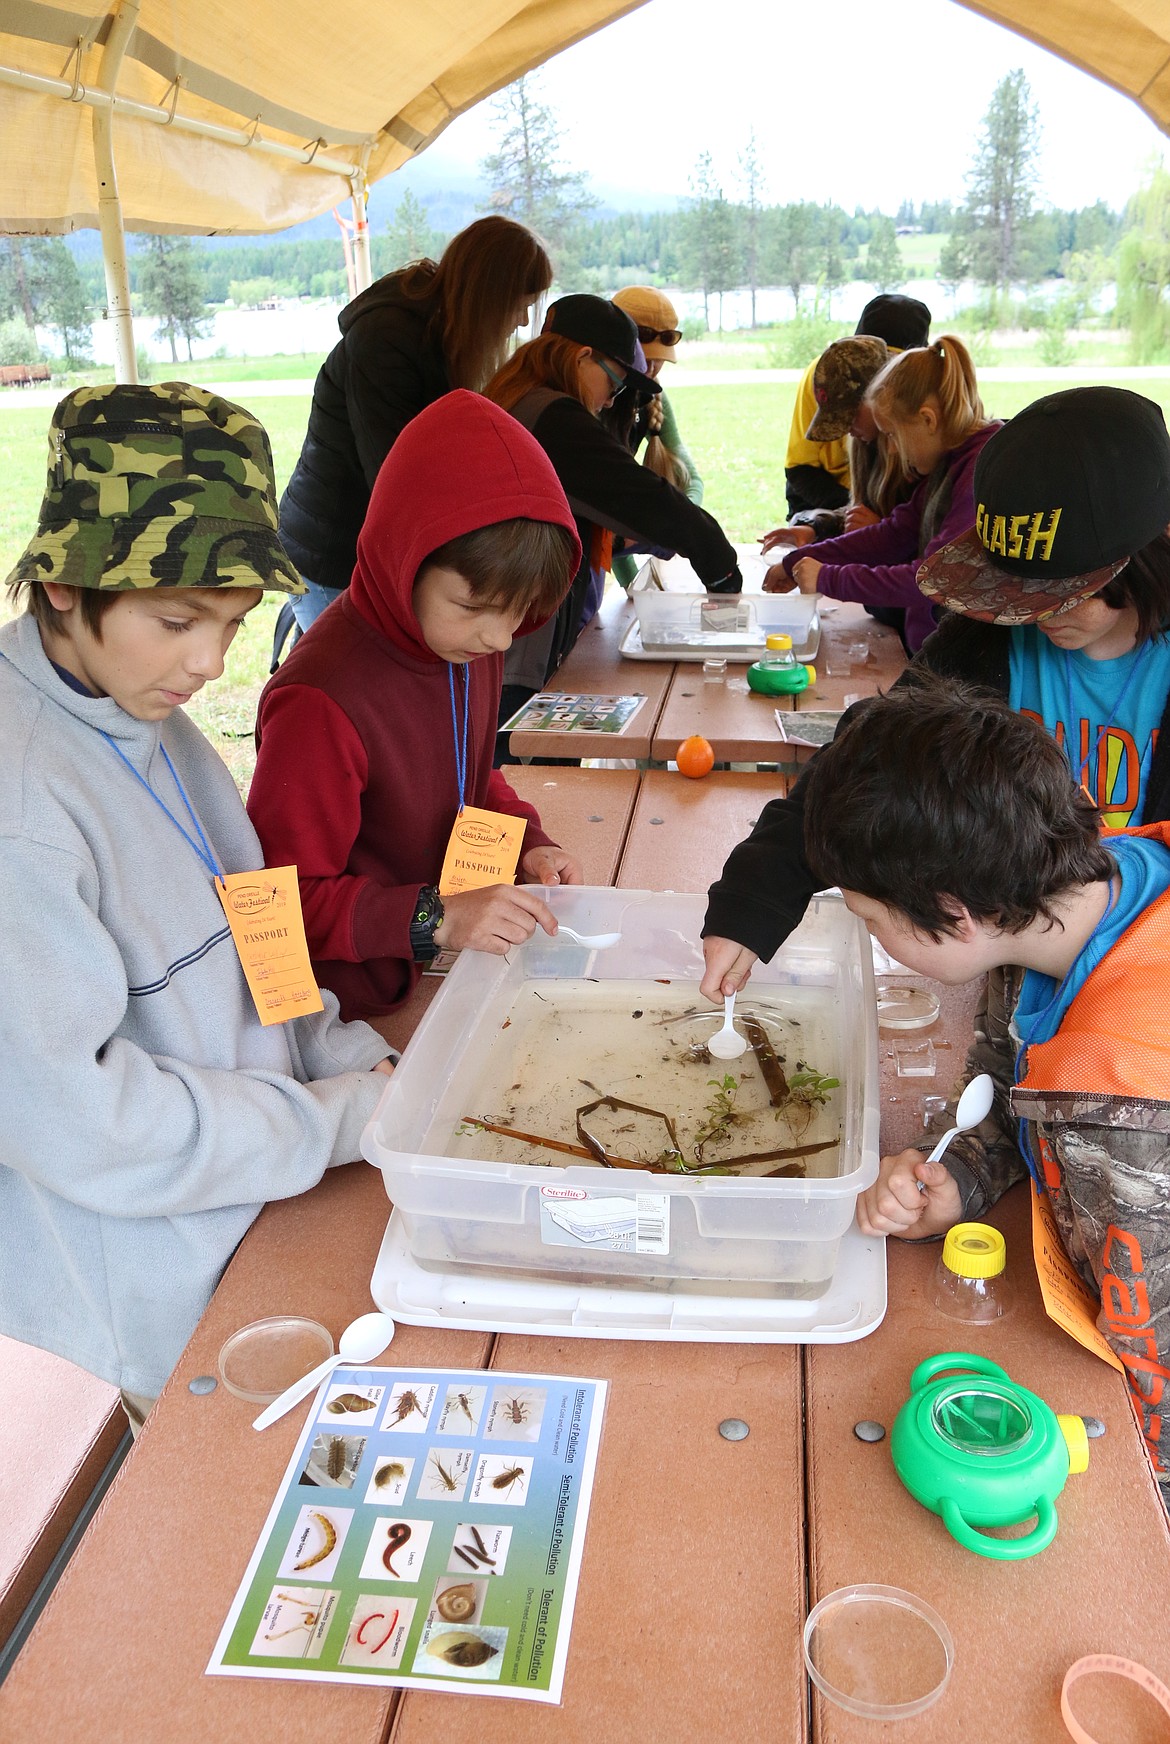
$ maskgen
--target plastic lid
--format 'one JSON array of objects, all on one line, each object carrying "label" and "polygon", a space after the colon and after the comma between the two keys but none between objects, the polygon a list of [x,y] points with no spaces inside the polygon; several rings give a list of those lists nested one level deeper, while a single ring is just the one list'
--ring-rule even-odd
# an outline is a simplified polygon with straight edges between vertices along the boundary
[{"label": "plastic lid", "polygon": [[1070,1475],[1077,1475],[1087,1470],[1089,1462],[1088,1436],[1083,1418],[1079,1415],[1057,1414],[1057,1421],[1069,1452],[1069,1465]]},{"label": "plastic lid", "polygon": [[945,1622],[929,1604],[909,1592],[891,1586],[868,1584],[844,1587],[827,1595],[811,1611],[804,1629],[804,1657],[809,1676],[821,1693],[850,1713],[877,1720],[908,1718],[923,1712],[939,1698],[949,1678],[954,1658],[954,1643]]},{"label": "plastic lid", "polygon": [[817,674],[815,666],[811,664],[804,664],[804,670],[808,676],[809,686],[815,685],[817,681]]},{"label": "plastic lid", "polygon": [[793,645],[791,636],[785,633],[769,633],[766,638],[766,647],[769,651],[780,652],[792,650]]},{"label": "plastic lid", "polygon": [[939,1013],[939,1001],[937,996],[926,988],[918,986],[895,985],[879,987],[877,995],[877,1010],[879,1027],[890,1030],[913,1030],[928,1027],[937,1020]]},{"label": "plastic lid", "polygon": [[330,1331],[315,1321],[296,1316],[277,1316],[250,1323],[231,1335],[221,1348],[218,1361],[222,1382],[233,1395],[250,1403],[266,1404],[335,1353]]},{"label": "plastic lid", "polygon": [[1004,1270],[1006,1262],[1006,1245],[1003,1235],[993,1227],[977,1222],[955,1224],[946,1234],[942,1257],[944,1265],[955,1274],[969,1278],[987,1278],[997,1276]]}]

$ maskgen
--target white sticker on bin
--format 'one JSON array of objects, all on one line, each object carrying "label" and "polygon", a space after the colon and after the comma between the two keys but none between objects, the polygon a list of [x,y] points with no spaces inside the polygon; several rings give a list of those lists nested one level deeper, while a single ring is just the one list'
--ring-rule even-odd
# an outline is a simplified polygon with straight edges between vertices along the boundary
[{"label": "white sticker on bin", "polygon": [[541,1242],[545,1245],[604,1251],[665,1255],[669,1253],[669,1195],[660,1193],[592,1194],[578,1188],[540,1187]]}]

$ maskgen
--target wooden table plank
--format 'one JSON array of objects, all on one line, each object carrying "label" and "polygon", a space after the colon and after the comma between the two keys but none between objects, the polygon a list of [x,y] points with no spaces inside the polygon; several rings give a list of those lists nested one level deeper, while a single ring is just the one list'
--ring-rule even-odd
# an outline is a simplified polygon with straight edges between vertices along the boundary
[{"label": "wooden table plank", "polygon": [[[868,695],[887,688],[907,665],[907,658],[897,632],[873,620],[861,606],[851,602],[821,601],[821,643],[816,663],[818,681],[795,698],[797,709],[842,709],[848,694]],[[866,661],[845,672],[830,674],[827,669],[833,661],[834,652],[843,650],[851,643],[866,643],[868,651]]]},{"label": "wooden table plank", "polygon": [[653,770],[644,774],[616,882],[623,888],[703,892],[717,878],[732,847],[747,835],[767,801],[786,792],[786,778],[774,773],[717,771],[702,779],[688,779],[673,771]]},{"label": "wooden table plank", "polygon": [[[1028,1187],[1021,1184],[986,1218],[1004,1231],[1015,1306],[1001,1323],[978,1329],[949,1320],[932,1307],[930,1290],[939,1244],[888,1242],[890,1308],[883,1326],[860,1344],[810,1347],[806,1370],[811,1601],[850,1583],[873,1582],[901,1587],[927,1600],[943,1616],[955,1640],[955,1664],[945,1695],[922,1715],[898,1722],[898,1738],[908,1744],[968,1744],[984,1736],[1043,1744],[1068,1744],[1058,1705],[1061,1679],[1075,1659],[1095,1651],[1125,1654],[1170,1680],[1170,1640],[1163,1599],[1170,1577],[1170,1534],[1121,1377],[1058,1330],[1044,1313],[1031,1257]],[[950,1349],[989,1356],[1058,1411],[1095,1415],[1107,1425],[1105,1438],[1091,1442],[1089,1471],[1070,1478],[1057,1503],[1060,1526],[1053,1545],[1033,1559],[1006,1566],[960,1549],[937,1518],[911,1498],[893,1471],[888,1442],[862,1444],[852,1425],[869,1418],[891,1429],[917,1362]],[[889,1726],[852,1716],[818,1696],[813,1703],[816,1744],[886,1744]],[[1153,1742],[1162,1732],[1127,1730],[1124,1724],[1106,1736]]]},{"label": "wooden table plank", "polygon": [[717,762],[775,763],[788,760],[792,754],[781,739],[775,721],[776,708],[791,709],[793,698],[761,696],[748,690],[745,665],[728,665],[724,682],[705,681],[701,665],[680,663],[674,673],[653,739],[650,757],[663,762],[674,759],[679,744],[691,734],[700,734],[710,742]]},{"label": "wooden table plank", "polygon": [[532,765],[508,765],[504,774],[519,796],[537,808],[547,834],[582,862],[585,884],[603,886],[614,883],[641,779],[637,771],[600,770]]},{"label": "wooden table plank", "polygon": [[655,726],[674,668],[672,663],[626,661],[618,652],[618,644],[634,619],[632,609],[621,590],[609,591],[597,616],[582,633],[567,659],[546,687],[559,692],[607,695],[643,694],[647,699],[620,733],[514,732],[509,739],[511,753],[515,758],[542,757],[648,759]]},{"label": "wooden table plank", "polygon": [[[511,1372],[552,1372],[606,1378],[610,1386],[561,1707],[408,1691],[396,1719],[393,1744],[525,1744],[548,1740],[569,1744],[632,1739],[702,1744],[721,1738],[744,1744],[802,1744],[805,1707],[800,1641],[805,1582],[799,1350],[795,1347],[635,1343],[500,1335],[491,1366]],[[731,1416],[749,1423],[748,1439],[729,1443],[718,1434],[718,1423]]]},{"label": "wooden table plank", "polygon": [[[312,1193],[267,1206],[238,1250],[148,1424],[120,1472],[0,1693],[0,1737],[96,1741],[167,1740],[167,1744],[315,1744],[332,1735],[359,1744],[383,1744],[398,1691],[207,1676],[203,1673],[306,1416],[304,1404],[260,1436],[250,1428],[258,1407],[234,1398],[220,1383],[208,1397],[191,1395],[187,1385],[194,1375],[216,1374],[219,1348],[229,1333],[258,1318],[289,1312],[320,1320],[336,1337],[350,1320],[370,1308],[369,1282],[389,1210],[380,1174],[363,1163],[332,1170]],[[386,1363],[482,1367],[489,1355],[490,1335],[400,1327]]]}]

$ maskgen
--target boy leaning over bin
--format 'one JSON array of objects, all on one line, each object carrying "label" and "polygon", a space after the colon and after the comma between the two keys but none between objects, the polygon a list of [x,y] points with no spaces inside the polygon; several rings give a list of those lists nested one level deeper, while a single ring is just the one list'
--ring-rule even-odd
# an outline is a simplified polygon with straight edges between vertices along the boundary
[{"label": "boy leaning over bin", "polygon": [[265,590],[299,591],[300,581],[278,540],[270,444],[250,413],[197,388],[174,384],[80,388],[60,402],[51,420],[48,480],[37,532],[8,581],[25,612],[0,630],[0,1330],[57,1353],[119,1386],[134,1429],[163,1386],[235,1247],[265,1202],[309,1189],[330,1165],[353,1160],[389,1069],[386,1045],[365,1024],[341,1024],[329,993],[322,1012],[262,1025],[215,885],[216,876],[262,869],[261,851],[229,772],[181,708],[222,671],[225,650]]},{"label": "boy leaning over bin", "polygon": [[1097,1325],[1120,1357],[1158,1477],[1170,1482],[1170,1399],[1164,1399],[1170,1353],[1170,1036],[1165,1023],[1170,958],[1170,824],[1099,835],[1097,809],[1072,779],[1062,750],[1040,725],[984,693],[929,677],[869,702],[811,766],[805,809],[806,853],[824,883],[841,885],[846,902],[892,957],[949,985],[989,973],[986,1007],[979,1014],[966,1077],[989,1071],[997,1083],[993,1112],[980,1127],[955,1139],[943,1164],[929,1164],[918,1149],[883,1158],[877,1183],[858,1199],[858,1222],[865,1234],[935,1236],[963,1217],[978,1217],[1026,1172],[1048,1196],[1067,1252],[1101,1305]]}]

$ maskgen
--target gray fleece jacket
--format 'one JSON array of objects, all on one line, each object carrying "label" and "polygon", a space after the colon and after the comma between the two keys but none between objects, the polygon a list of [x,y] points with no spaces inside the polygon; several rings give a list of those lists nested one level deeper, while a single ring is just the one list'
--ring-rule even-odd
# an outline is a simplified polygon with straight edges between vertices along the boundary
[{"label": "gray fleece jacket", "polygon": [[158,1394],[236,1246],[264,1203],[314,1186],[328,1166],[351,1161],[386,1080],[368,1072],[389,1050],[368,1025],[341,1023],[330,992],[322,1014],[266,1028],[259,1023],[210,875],[187,842],[101,735],[103,729],[193,834],[159,746],[164,743],[216,856],[227,872],[261,867],[260,846],[226,767],[181,710],[162,725],[137,721],[110,699],[77,694],[60,679],[43,651],[36,623],[27,615],[0,628],[0,1331],[55,1352],[132,1393]]}]

